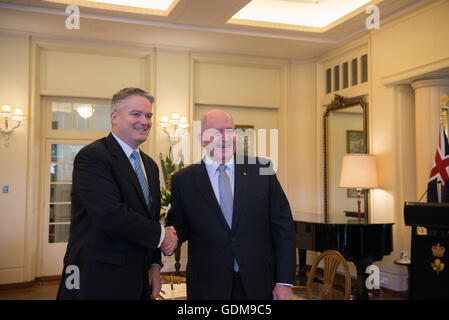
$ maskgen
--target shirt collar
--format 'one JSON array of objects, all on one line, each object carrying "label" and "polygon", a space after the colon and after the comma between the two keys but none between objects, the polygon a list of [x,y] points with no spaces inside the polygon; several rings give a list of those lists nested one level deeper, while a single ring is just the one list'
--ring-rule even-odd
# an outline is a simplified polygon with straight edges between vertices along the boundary
[{"label": "shirt collar", "polygon": [[131,158],[130,157],[133,151],[137,151],[138,154],[140,158],[140,155],[139,148],[135,149],[135,150],[131,148],[128,144],[119,138],[113,133],[112,134],[119,144],[123,150],[127,157],[127,158]]},{"label": "shirt collar", "polygon": [[[204,162],[206,166],[206,169],[213,174],[215,174],[220,164],[211,159],[206,153],[205,157],[204,158]],[[234,167],[234,155],[232,158],[225,163],[226,167],[232,170]]]}]

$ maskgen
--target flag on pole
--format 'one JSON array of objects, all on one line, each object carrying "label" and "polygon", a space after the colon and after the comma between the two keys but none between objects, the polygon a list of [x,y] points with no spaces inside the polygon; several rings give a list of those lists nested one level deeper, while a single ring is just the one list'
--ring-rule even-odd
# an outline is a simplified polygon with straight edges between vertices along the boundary
[{"label": "flag on pole", "polygon": [[427,193],[427,202],[442,202],[442,198],[445,181],[449,178],[449,149],[448,140],[443,127],[441,123],[440,128],[439,141],[435,156],[434,164],[431,170],[430,177],[428,182]]}]

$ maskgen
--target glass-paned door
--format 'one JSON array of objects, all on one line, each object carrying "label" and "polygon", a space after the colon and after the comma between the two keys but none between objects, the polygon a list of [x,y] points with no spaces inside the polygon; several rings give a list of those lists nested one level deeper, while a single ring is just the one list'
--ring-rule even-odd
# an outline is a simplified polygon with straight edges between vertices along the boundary
[{"label": "glass-paned door", "polygon": [[109,133],[111,128],[110,119],[111,106],[109,100],[88,98],[62,97],[43,97],[42,102],[44,109],[42,120],[43,136],[41,151],[43,155],[42,168],[43,172],[41,176],[44,189],[42,193],[41,236],[41,262],[39,266],[39,276],[61,275],[63,266],[63,259],[66,249],[70,231],[72,178],[74,158],[81,148],[95,140],[104,137]]},{"label": "glass-paned door", "polygon": [[62,270],[62,262],[69,236],[71,212],[71,196],[72,182],[73,162],[76,155],[87,143],[86,141],[59,141],[49,140],[46,144],[46,151],[45,156],[46,162],[44,202],[44,237],[42,275],[51,275],[60,274]]}]

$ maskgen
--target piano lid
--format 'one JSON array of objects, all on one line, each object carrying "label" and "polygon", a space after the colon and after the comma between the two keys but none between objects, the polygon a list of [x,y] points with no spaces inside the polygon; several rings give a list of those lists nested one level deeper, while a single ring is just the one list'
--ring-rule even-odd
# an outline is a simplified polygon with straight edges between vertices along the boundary
[{"label": "piano lid", "polygon": [[373,221],[369,223],[365,223],[363,220],[359,224],[357,217],[349,217],[341,215],[330,215],[326,222],[326,220],[323,214],[301,213],[303,212],[294,211],[296,212],[292,212],[292,216],[294,221],[298,222],[302,222],[320,224],[339,224],[343,225],[350,224],[358,224],[363,225],[370,224],[368,225],[379,224],[395,224],[392,222],[381,222]]}]

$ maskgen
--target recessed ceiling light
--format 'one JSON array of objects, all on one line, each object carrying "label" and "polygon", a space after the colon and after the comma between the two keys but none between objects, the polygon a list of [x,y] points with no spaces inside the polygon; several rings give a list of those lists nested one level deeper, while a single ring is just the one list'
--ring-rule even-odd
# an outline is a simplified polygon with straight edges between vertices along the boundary
[{"label": "recessed ceiling light", "polygon": [[43,0],[45,1],[65,4],[70,5],[77,5],[83,7],[89,7],[99,9],[111,10],[116,11],[140,13],[144,14],[159,15],[168,15],[171,11],[176,5],[180,0]]},{"label": "recessed ceiling light", "polygon": [[[252,0],[228,21],[230,23],[258,25],[263,26],[263,24],[258,24],[258,22],[264,23],[281,24],[296,26],[302,26],[316,28],[323,28],[352,12],[360,8],[372,0]],[[253,23],[241,23],[245,21]]]},{"label": "recessed ceiling light", "polygon": [[175,0],[88,0],[86,1],[93,2],[97,2],[109,4],[126,6],[131,7],[143,8],[150,9],[167,10],[170,7],[171,3]]}]

